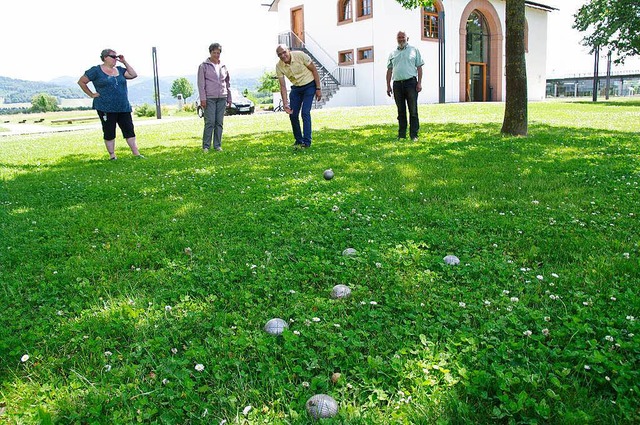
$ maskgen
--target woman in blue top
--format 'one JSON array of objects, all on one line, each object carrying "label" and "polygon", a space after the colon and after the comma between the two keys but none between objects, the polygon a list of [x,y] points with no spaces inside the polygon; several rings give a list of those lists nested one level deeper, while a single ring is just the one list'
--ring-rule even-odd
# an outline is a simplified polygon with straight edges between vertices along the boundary
[{"label": "woman in blue top", "polygon": [[[101,53],[100,57],[103,63],[88,69],[78,82],[79,86],[89,97],[93,98],[93,109],[96,109],[101,122],[104,136],[105,144],[111,160],[116,160],[115,150],[116,124],[119,126],[134,156],[144,158],[138,150],[132,117],[131,115],[132,109],[128,99],[127,80],[136,78],[138,73],[128,64],[123,55],[117,55],[113,49],[104,49]],[[93,83],[95,93],[88,86],[89,82]],[[119,61],[125,66],[116,66]]]}]

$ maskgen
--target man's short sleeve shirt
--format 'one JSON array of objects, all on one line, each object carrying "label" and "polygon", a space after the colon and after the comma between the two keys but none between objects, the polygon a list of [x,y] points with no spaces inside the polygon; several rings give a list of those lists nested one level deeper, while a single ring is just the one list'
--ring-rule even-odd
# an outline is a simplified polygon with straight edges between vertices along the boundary
[{"label": "man's short sleeve shirt", "polygon": [[424,62],[418,49],[407,44],[404,49],[395,49],[389,56],[387,63],[387,68],[393,70],[392,79],[395,81],[403,81],[417,76],[417,68],[423,65]]},{"label": "man's short sleeve shirt", "polygon": [[298,86],[302,86],[307,84],[314,80],[313,73],[306,67],[311,62],[311,58],[306,53],[299,51],[291,51],[291,64],[286,64],[280,59],[276,65],[276,75],[278,78],[285,76],[290,80],[293,85]]}]

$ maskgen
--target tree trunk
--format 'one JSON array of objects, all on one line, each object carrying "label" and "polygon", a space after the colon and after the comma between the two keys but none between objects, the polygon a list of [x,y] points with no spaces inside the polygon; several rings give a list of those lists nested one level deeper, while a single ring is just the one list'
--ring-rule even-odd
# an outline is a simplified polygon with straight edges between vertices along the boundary
[{"label": "tree trunk", "polygon": [[524,43],[525,13],[525,0],[506,0],[506,92],[505,113],[501,133],[519,136],[526,136],[528,124],[528,105],[526,64]]}]

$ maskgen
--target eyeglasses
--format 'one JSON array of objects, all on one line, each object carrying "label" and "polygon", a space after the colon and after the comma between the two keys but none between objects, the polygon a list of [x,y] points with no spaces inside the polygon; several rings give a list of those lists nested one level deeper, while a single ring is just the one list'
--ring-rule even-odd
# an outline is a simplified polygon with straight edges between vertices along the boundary
[{"label": "eyeglasses", "polygon": [[106,55],[109,57],[113,59],[117,59],[117,55]]}]

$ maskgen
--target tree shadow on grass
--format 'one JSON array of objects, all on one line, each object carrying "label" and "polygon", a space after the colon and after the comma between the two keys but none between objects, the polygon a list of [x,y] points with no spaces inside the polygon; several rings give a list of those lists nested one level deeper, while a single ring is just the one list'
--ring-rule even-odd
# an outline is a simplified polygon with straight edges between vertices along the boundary
[{"label": "tree shadow on grass", "polygon": [[[363,196],[374,187],[374,196],[388,198],[385,208],[410,209],[414,203],[435,214],[447,211],[466,211],[469,215],[490,214],[502,207],[509,209],[521,193],[526,201],[546,201],[548,188],[553,197],[563,185],[574,199],[590,199],[594,190],[587,180],[612,174],[629,175],[637,171],[625,158],[634,154],[637,136],[601,131],[567,129],[537,126],[531,131],[537,135],[526,139],[496,136],[497,125],[425,124],[420,142],[397,142],[387,135],[393,134],[393,126],[368,126],[346,130],[324,129],[316,133],[316,140],[310,150],[295,150],[288,145],[289,133],[276,132],[226,137],[225,152],[204,154],[198,149],[159,146],[148,150],[148,161],[125,157],[117,161],[97,161],[81,155],[67,157],[55,164],[36,168],[37,172],[23,174],[5,183],[3,216],[7,245],[13,249],[3,255],[9,270],[25,269],[22,258],[40,255],[69,261],[87,254],[86,249],[106,243],[103,232],[112,237],[125,230],[139,244],[156,244],[155,256],[170,258],[189,244],[189,238],[184,235],[166,241],[162,226],[171,226],[173,218],[188,222],[186,228],[199,228],[198,223],[227,222],[227,227],[237,229],[236,242],[268,231],[273,220],[294,221],[306,218],[301,208],[311,208],[307,220],[320,222],[331,217],[331,211],[320,211],[335,192],[343,192],[354,206],[364,207],[370,196]],[[116,271],[144,262],[135,249],[129,252],[125,244],[115,251],[110,248],[101,258],[100,269]],[[38,275],[56,265],[28,264],[29,272]],[[330,183],[322,179],[322,171],[332,167],[336,176]],[[155,258],[147,267],[162,268],[164,258]],[[243,221],[253,222],[249,229],[242,225]],[[245,211],[240,216],[230,211]]]},{"label": "tree shadow on grass", "polygon": [[[617,100],[613,99],[607,100],[602,99],[596,103],[599,106],[623,107],[640,107],[640,100]],[[576,104],[594,105],[594,101],[577,101]]]}]

